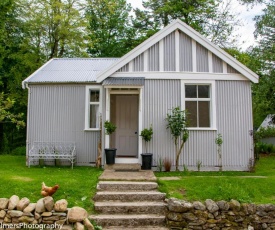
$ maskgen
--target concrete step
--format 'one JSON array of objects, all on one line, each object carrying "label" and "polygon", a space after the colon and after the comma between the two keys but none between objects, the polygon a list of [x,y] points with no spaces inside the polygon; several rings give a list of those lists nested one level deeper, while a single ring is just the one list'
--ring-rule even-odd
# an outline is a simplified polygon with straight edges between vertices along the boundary
[{"label": "concrete step", "polygon": [[112,213],[121,214],[160,214],[164,215],[165,214],[167,210],[166,206],[164,202],[148,202],[150,201],[144,202],[127,202],[111,201],[108,201],[104,202],[95,202],[94,205],[96,211],[101,213],[104,214],[114,214]]},{"label": "concrete step", "polygon": [[139,164],[119,164],[107,165],[108,164],[104,165],[104,169],[107,170],[123,171],[137,171],[141,170],[141,165]]},{"label": "concrete step", "polygon": [[159,185],[155,182],[141,182],[123,181],[100,181],[97,186],[97,190],[100,191],[104,190],[107,191],[130,191],[132,190],[137,191],[142,190],[140,191],[145,191],[156,190],[158,186]]},{"label": "concrete step", "polygon": [[125,201],[123,202],[132,201],[163,201],[165,198],[166,193],[162,193],[157,191],[111,191],[100,191],[102,192],[97,192],[93,199],[95,200],[93,201],[108,201],[106,200],[113,201]]},{"label": "concrete step", "polygon": [[149,226],[165,226],[165,216],[163,215],[150,214],[138,215],[129,215],[122,214],[118,215],[95,215],[89,216],[89,218],[95,221],[99,226],[106,227],[121,226],[120,230],[121,229],[126,229],[122,226],[134,227]]}]

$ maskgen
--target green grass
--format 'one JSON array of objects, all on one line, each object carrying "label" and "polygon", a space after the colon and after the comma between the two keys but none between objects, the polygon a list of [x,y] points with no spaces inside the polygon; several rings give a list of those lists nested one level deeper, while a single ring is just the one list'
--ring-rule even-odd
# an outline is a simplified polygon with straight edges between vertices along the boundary
[{"label": "green grass", "polygon": [[[159,180],[159,184],[160,190],[167,193],[168,197],[174,197],[191,201],[197,200],[204,201],[205,199],[222,200],[228,201],[232,198],[241,202],[264,203],[275,203],[275,156],[272,155],[267,157],[261,158],[257,161],[255,173],[245,172],[190,172],[192,171],[184,172],[159,172],[155,173]],[[170,177],[172,176],[176,176],[180,177],[180,180],[172,180],[168,181],[160,180],[161,177]],[[251,177],[255,176],[255,178]]]},{"label": "green grass", "polygon": [[40,193],[41,191],[41,183],[44,181],[47,186],[52,186],[58,183],[60,187],[53,196],[54,200],[56,201],[60,199],[67,199],[69,207],[78,206],[85,208],[88,212],[92,212],[93,208],[93,204],[91,199],[95,193],[99,175],[102,173],[102,170],[91,167],[74,167],[73,171],[70,167],[41,167],[33,166],[30,168],[26,167],[25,160],[25,156],[0,155],[0,198],[9,198],[13,195],[17,195],[21,198],[25,197],[29,198],[31,202],[35,202],[42,197]]}]

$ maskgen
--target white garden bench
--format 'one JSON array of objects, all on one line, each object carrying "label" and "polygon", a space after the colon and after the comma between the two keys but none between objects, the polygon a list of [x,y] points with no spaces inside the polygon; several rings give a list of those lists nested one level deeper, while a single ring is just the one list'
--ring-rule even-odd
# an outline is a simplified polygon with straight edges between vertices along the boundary
[{"label": "white garden bench", "polygon": [[49,159],[54,159],[69,160],[73,169],[73,165],[76,159],[76,148],[75,143],[71,142],[34,142],[32,147],[29,151],[28,156],[28,167],[30,167],[31,161],[42,159],[46,160]]}]

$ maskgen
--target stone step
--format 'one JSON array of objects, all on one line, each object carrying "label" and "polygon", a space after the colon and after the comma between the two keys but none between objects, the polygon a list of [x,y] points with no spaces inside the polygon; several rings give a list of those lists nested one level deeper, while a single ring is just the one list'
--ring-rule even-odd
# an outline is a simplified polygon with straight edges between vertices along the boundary
[{"label": "stone step", "polygon": [[104,202],[95,202],[94,205],[95,210],[98,212],[106,214],[115,214],[113,213],[122,214],[160,214],[164,215],[165,214],[167,210],[166,205],[164,202],[151,202],[147,201],[143,202],[121,202],[117,201],[115,202],[111,201],[108,201]]},{"label": "stone step", "polygon": [[107,170],[123,171],[137,171],[141,170],[141,165],[139,164],[119,164],[107,165],[108,164],[104,165],[104,169]]},{"label": "stone step", "polygon": [[142,191],[156,190],[158,186],[159,185],[155,182],[141,182],[123,181],[100,181],[97,186],[97,190],[100,191],[104,190],[111,191],[129,191],[133,190],[137,191],[141,190]]},{"label": "stone step", "polygon": [[111,191],[100,191],[102,192],[97,192],[93,199],[95,200],[93,201],[108,201],[106,200],[113,201],[125,201],[123,202],[132,201],[163,201],[165,198],[166,193],[162,193],[157,191]]},{"label": "stone step", "polygon": [[136,215],[129,215],[122,214],[118,215],[95,215],[89,216],[89,218],[95,221],[99,226],[106,227],[121,226],[120,230],[121,229],[126,229],[122,226],[134,227],[149,226],[165,226],[165,216],[163,215],[150,214]]}]

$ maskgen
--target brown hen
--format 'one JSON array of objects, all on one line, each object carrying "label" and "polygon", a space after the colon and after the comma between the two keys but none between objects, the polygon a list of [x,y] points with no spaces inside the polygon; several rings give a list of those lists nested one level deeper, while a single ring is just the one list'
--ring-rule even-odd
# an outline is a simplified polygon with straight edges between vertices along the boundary
[{"label": "brown hen", "polygon": [[41,195],[45,197],[47,196],[51,196],[56,192],[59,187],[59,185],[55,185],[52,187],[50,187],[46,186],[44,182],[42,182],[42,184]]}]

